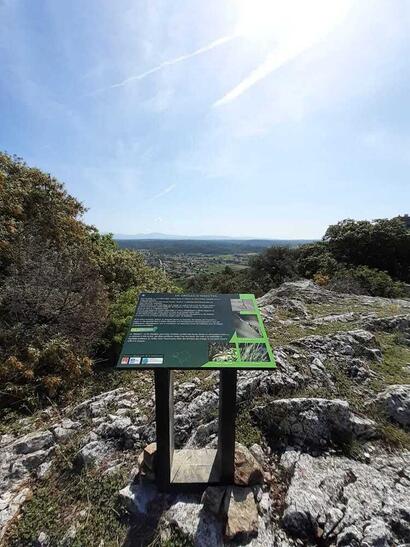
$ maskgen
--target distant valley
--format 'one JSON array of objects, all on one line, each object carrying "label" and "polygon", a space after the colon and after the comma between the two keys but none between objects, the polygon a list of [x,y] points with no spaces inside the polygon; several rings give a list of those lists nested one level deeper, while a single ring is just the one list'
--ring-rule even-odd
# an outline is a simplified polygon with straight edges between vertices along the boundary
[{"label": "distant valley", "polygon": [[135,250],[142,253],[149,265],[159,268],[168,274],[173,280],[178,281],[194,275],[205,273],[215,273],[227,267],[237,270],[247,268],[251,257],[272,246],[294,248],[314,240],[246,239],[204,239],[194,238],[174,239],[174,236],[167,236],[169,239],[161,239],[154,236],[163,234],[150,234],[152,238],[142,239],[137,238],[133,239],[115,239],[120,247]]},{"label": "distant valley", "polygon": [[138,249],[148,249],[166,254],[187,253],[217,254],[258,252],[271,246],[296,247],[316,240],[298,239],[255,239],[213,238],[208,239],[196,238],[184,238],[178,239],[174,236],[154,237],[155,234],[151,234],[152,237],[148,237],[144,239],[137,236],[134,238],[113,236],[121,248]]}]

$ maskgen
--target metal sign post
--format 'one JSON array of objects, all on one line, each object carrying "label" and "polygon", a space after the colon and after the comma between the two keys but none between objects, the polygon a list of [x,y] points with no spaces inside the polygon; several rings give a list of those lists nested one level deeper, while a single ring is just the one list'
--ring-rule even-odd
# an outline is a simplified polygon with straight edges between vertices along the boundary
[{"label": "metal sign post", "polygon": [[[198,295],[179,295],[144,293],[140,298],[117,364],[117,369],[155,370],[156,427],[157,445],[155,472],[159,491],[181,490],[192,491],[205,488],[209,485],[228,485],[233,483],[234,475],[236,397],[237,369],[274,369],[276,365],[259,310],[254,296],[250,294]],[[174,436],[173,371],[183,369],[188,370],[213,369],[219,371],[219,422],[217,447],[196,449],[188,448],[174,449]]]},{"label": "metal sign post", "polygon": [[235,428],[236,406],[236,383],[237,373],[235,369],[225,369],[220,372],[218,446],[216,450],[208,449],[175,450],[173,436],[173,390],[172,371],[157,369],[155,374],[156,426],[157,447],[156,458],[156,477],[158,489],[163,492],[170,491],[174,489],[189,491],[200,490],[209,485],[228,485],[233,483],[234,472]]}]

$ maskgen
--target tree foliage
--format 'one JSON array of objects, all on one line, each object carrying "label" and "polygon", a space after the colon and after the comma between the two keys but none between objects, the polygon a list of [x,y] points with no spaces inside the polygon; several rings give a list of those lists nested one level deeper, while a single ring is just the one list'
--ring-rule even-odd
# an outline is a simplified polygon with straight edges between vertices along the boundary
[{"label": "tree foliage", "polygon": [[228,294],[232,293],[249,292],[249,287],[253,286],[248,274],[247,270],[237,270],[227,266],[222,271],[214,273],[205,273],[194,276],[188,277],[184,285],[184,290],[189,293],[223,293]]},{"label": "tree foliage", "polygon": [[403,281],[410,282],[410,231],[399,217],[391,219],[380,219],[373,221],[358,221],[347,219],[329,227],[323,239],[335,260],[341,263],[353,266],[366,266],[386,272],[393,278]]},{"label": "tree foliage", "polygon": [[333,276],[339,265],[337,261],[330,251],[327,243],[320,241],[316,243],[307,244],[300,247],[297,252],[297,268],[299,276],[307,278],[314,278],[317,273],[325,276]]},{"label": "tree foliage", "polygon": [[278,247],[272,246],[250,260],[250,268],[249,275],[255,285],[258,289],[258,293],[263,293],[279,285],[283,282],[292,280],[298,277],[297,264],[297,250],[284,247]]},{"label": "tree foliage", "polygon": [[329,227],[322,241],[302,245],[298,248],[272,247],[265,250],[250,260],[248,269],[237,272],[228,268],[216,274],[204,274],[190,278],[187,289],[196,292],[253,292],[258,296],[283,283],[300,277],[312,279],[322,285],[326,285],[338,291],[387,297],[399,297],[406,294],[406,288],[400,281],[410,282],[410,232],[400,218],[375,220],[374,222],[346,220]]},{"label": "tree foliage", "polygon": [[131,305],[141,291],[167,291],[175,289],[164,274],[147,266],[139,253],[119,249],[110,235],[101,235],[95,228],[84,223],[81,217],[86,210],[81,203],[67,193],[62,184],[52,177],[37,169],[29,167],[20,159],[0,153],[0,381],[1,385],[0,406],[43,397],[56,397],[69,387],[74,387],[84,376],[92,372],[92,358],[97,351],[109,353],[123,334]]},{"label": "tree foliage", "polygon": [[355,268],[339,268],[328,284],[328,288],[337,292],[359,294],[366,294],[372,296],[378,296],[388,298],[398,298],[406,295],[406,290],[402,283],[394,280],[385,272],[366,266],[359,266]]}]

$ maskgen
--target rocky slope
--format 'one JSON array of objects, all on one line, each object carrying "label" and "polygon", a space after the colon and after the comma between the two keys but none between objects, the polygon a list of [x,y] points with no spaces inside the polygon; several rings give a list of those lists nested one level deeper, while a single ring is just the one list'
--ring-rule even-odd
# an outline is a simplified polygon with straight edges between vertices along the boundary
[{"label": "rocky slope", "polygon": [[[306,281],[286,283],[258,300],[277,360],[277,371],[242,371],[238,378],[237,439],[251,449],[245,460],[260,468],[258,484],[241,480],[233,490],[218,492],[209,491],[204,498],[159,496],[149,480],[153,470],[138,457],[144,447],[155,440],[153,380],[149,373],[123,375],[123,386],[62,409],[51,408],[32,418],[23,420],[0,438],[0,541],[5,545],[149,545],[219,545],[244,542],[250,545],[390,546],[410,543],[410,301],[335,294]],[[217,428],[218,374],[207,371],[202,374],[182,373],[176,377],[175,436],[177,446],[202,447],[215,445]]]}]

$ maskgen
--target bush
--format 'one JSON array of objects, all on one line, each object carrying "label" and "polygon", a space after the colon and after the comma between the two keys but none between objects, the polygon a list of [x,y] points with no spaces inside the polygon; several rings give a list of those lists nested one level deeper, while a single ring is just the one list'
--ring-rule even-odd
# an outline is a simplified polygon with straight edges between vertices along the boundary
[{"label": "bush", "polygon": [[104,329],[108,312],[108,302],[105,288],[98,272],[90,262],[81,247],[66,248],[59,250],[48,244],[42,244],[30,237],[18,251],[19,260],[9,265],[8,274],[1,287],[0,306],[0,378],[3,386],[0,398],[0,405],[16,403],[25,399],[36,400],[36,396],[56,397],[67,387],[75,385],[81,376],[90,372],[91,362],[88,355]]},{"label": "bush", "polygon": [[57,337],[47,341],[42,348],[31,346],[19,349],[19,358],[12,354],[4,360],[0,368],[0,381],[2,385],[1,403],[0,407],[10,406],[19,403],[28,408],[35,408],[44,399],[56,398],[61,392],[66,390],[69,385],[71,389],[92,372],[92,360],[86,356],[79,355],[78,350],[69,340]]},{"label": "bush", "polygon": [[0,153],[0,380],[2,384],[0,407],[12,404],[34,404],[41,399],[60,396],[92,371],[92,359],[98,350],[100,355],[112,355],[124,333],[138,294],[142,291],[166,292],[175,289],[163,273],[147,266],[142,256],[135,252],[119,249],[110,235],[100,235],[95,228],[85,224],[81,219],[85,209],[76,199],[67,194],[62,184],[39,170],[28,167],[19,159]]},{"label": "bush", "polygon": [[323,274],[319,272],[313,276],[313,281],[318,285],[324,287],[328,285],[329,285],[330,279],[329,275]]},{"label": "bush", "polygon": [[329,284],[330,289],[339,292],[358,294],[364,294],[389,298],[398,298],[405,295],[405,290],[403,284],[399,282],[395,282],[387,273],[374,269],[369,268],[365,265],[357,268],[343,269],[338,271]]},{"label": "bush", "polygon": [[286,281],[292,280],[298,278],[298,267],[297,263],[298,251],[285,247],[276,247],[274,246],[267,249],[255,257],[250,260],[249,276],[258,294],[262,294]]},{"label": "bush", "polygon": [[215,273],[207,273],[189,277],[184,284],[184,291],[191,293],[223,293],[227,294],[257,292],[257,286],[250,277],[247,269],[235,270],[227,265],[222,271]]},{"label": "bush", "polygon": [[410,282],[410,231],[399,217],[391,219],[381,219],[373,221],[356,221],[347,219],[329,227],[323,239],[333,257],[340,263],[353,266],[366,266],[370,268],[386,272],[395,279]]},{"label": "bush", "polygon": [[330,252],[328,244],[322,241],[315,243],[302,245],[297,251],[297,269],[300,276],[307,278],[313,278],[317,274],[331,277],[338,268],[339,264]]}]

